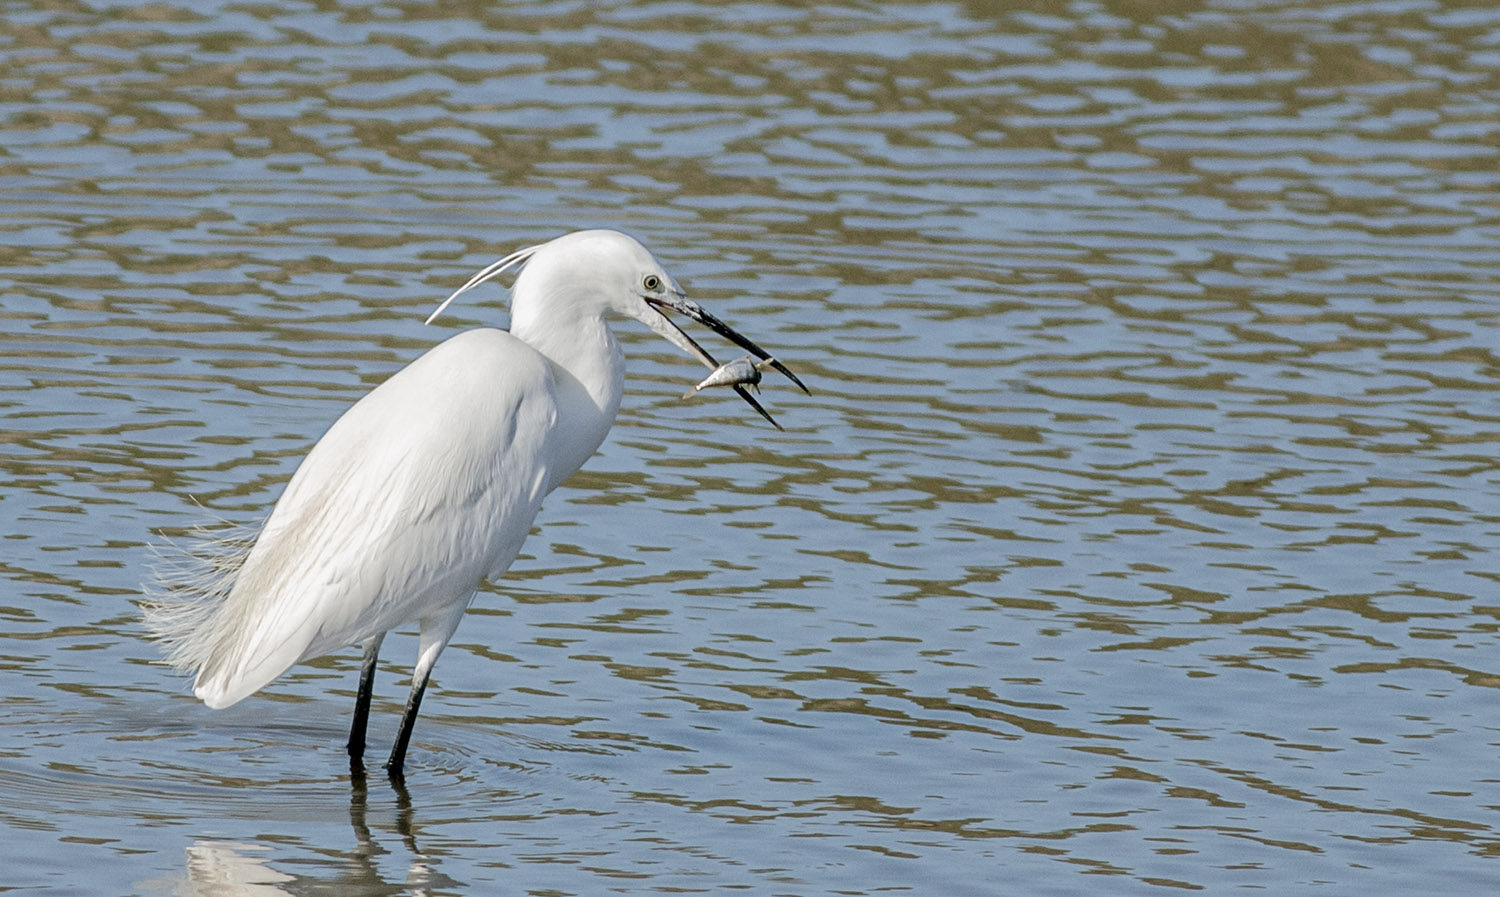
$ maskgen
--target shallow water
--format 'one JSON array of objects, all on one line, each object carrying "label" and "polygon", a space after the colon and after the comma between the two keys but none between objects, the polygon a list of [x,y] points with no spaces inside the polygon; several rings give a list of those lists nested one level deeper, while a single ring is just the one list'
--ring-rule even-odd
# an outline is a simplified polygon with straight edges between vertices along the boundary
[{"label": "shallow water", "polygon": [[[577,894],[742,890],[768,894],[1177,892],[1481,893],[1500,870],[1500,600],[1500,224],[1499,13],[1456,2],[1383,3],[829,4],[7,4],[0,13],[0,574],[0,887],[45,894]],[[504,322],[503,290],[491,287],[427,328],[423,317],[475,269],[512,249],[582,226],[616,226],[640,236],[698,300],[785,359],[814,387],[808,398],[768,377],[762,399],[788,430],[778,434],[726,393],[678,400],[701,370],[642,328],[621,325],[632,370],[618,424],[597,458],[547,503],[521,561],[476,602],[428,691],[404,789],[351,779],[341,753],[358,652],[307,664],[234,709],[208,712],[159,664],[134,611],[152,542],[207,519],[257,520],[323,428],[362,393],[458,327]],[[393,734],[415,638],[387,640],[371,736],[381,750]]]}]

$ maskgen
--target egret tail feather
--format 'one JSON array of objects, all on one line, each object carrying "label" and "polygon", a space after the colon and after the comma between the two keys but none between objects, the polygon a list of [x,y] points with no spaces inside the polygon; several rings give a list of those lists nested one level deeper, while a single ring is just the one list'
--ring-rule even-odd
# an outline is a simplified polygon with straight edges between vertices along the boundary
[{"label": "egret tail feather", "polygon": [[154,558],[144,590],[146,596],[141,608],[149,634],[163,645],[166,663],[179,670],[202,675],[223,652],[222,647],[236,622],[228,611],[227,599],[257,539],[260,527],[222,522],[195,528],[179,539],[167,539],[152,548]]}]

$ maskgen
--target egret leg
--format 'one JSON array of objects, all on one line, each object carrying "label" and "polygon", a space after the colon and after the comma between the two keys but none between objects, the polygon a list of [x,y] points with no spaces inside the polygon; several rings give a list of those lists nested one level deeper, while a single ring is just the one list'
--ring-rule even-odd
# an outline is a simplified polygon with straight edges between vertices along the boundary
[{"label": "egret leg", "polygon": [[445,613],[421,620],[418,659],[412,673],[412,685],[397,737],[385,767],[389,777],[398,782],[404,778],[404,761],[420,706],[432,669],[463,616],[467,604],[459,604],[448,609]]},{"label": "egret leg", "polygon": [[384,637],[381,633],[366,640],[356,700],[347,747],[352,766],[362,760],[366,742],[366,731],[379,650]]},{"label": "egret leg", "polygon": [[385,766],[390,777],[395,780],[404,779],[404,760],[421,702],[430,674],[430,667],[417,676],[415,672],[411,691],[403,715],[398,735]]}]

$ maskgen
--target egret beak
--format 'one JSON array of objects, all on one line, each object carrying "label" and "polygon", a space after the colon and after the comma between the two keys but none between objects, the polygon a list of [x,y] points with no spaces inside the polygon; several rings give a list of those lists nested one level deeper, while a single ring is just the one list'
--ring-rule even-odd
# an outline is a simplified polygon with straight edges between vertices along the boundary
[{"label": "egret beak", "polygon": [[751,394],[750,392],[740,385],[735,385],[732,389],[737,393],[766,420],[779,430],[785,430],[760,404]]},{"label": "egret beak", "polygon": [[[811,393],[800,379],[783,364],[763,349],[702,308],[699,304],[677,292],[658,296],[654,295],[642,297],[651,306],[659,310],[669,310],[679,312],[700,323],[744,349],[787,377],[805,393]],[[679,345],[712,369],[718,367],[718,362],[664,314],[660,318],[670,327],[672,332],[653,326],[671,341]],[[757,405],[757,410],[765,414]]]}]

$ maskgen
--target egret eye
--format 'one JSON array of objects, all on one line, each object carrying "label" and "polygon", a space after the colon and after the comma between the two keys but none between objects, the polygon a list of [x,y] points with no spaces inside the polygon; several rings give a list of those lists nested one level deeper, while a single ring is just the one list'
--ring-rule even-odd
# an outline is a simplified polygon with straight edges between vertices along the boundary
[{"label": "egret eye", "polygon": [[662,286],[662,280],[656,275],[650,274],[645,276],[643,283],[644,288],[648,291],[655,292],[660,290]]}]

